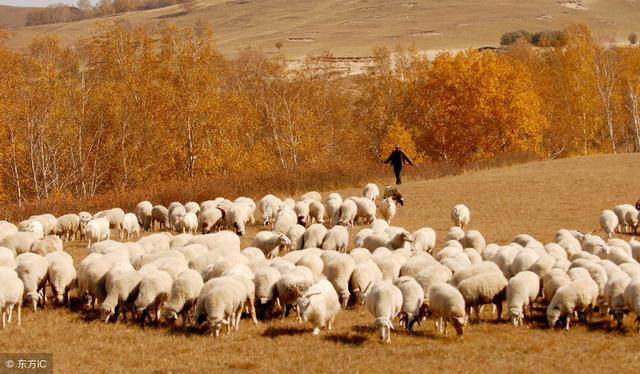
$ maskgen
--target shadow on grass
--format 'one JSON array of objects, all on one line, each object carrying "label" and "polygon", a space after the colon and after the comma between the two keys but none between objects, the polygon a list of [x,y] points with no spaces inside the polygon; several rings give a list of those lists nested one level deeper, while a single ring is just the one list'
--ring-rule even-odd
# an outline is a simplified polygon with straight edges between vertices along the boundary
[{"label": "shadow on grass", "polygon": [[262,334],[263,337],[267,337],[274,338],[281,336],[293,336],[307,334],[311,332],[309,330],[302,327],[268,327]]},{"label": "shadow on grass", "polygon": [[367,336],[356,334],[356,335],[348,333],[343,333],[341,334],[330,334],[323,337],[323,341],[324,340],[345,345],[354,346],[360,346],[368,340]]}]

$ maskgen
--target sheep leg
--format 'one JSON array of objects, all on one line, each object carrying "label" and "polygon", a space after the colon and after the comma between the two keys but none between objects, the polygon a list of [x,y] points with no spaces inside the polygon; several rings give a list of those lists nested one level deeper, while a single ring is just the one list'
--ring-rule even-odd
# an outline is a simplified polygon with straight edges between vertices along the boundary
[{"label": "sheep leg", "polygon": [[3,308],[2,313],[2,329],[3,331],[6,327],[6,313],[7,315],[5,308]]},{"label": "sheep leg", "polygon": [[21,302],[18,302],[17,305],[17,323],[19,327],[21,324]]}]

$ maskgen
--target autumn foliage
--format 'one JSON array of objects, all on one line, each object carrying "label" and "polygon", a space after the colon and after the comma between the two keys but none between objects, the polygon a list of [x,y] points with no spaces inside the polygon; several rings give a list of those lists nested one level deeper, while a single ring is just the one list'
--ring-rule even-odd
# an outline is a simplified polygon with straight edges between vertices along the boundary
[{"label": "autumn foliage", "polygon": [[578,25],[565,29],[566,45],[535,48],[523,39],[513,43],[505,53],[468,50],[456,54],[444,53],[430,61],[414,49],[374,49],[372,61],[361,76],[345,77],[335,73],[327,55],[308,58],[293,67],[280,56],[269,58],[259,51],[248,49],[229,59],[216,51],[213,33],[202,25],[190,30],[170,26],[155,32],[118,23],[106,26],[92,39],[65,48],[55,39],[44,35],[33,40],[27,53],[0,49],[0,202],[21,204],[53,197],[58,199],[87,198],[99,194],[152,189],[186,180],[209,180],[218,183],[249,175],[259,184],[272,175],[283,184],[290,178],[341,180],[352,170],[368,170],[385,158],[394,144],[400,143],[411,158],[430,166],[444,162],[460,167],[513,153],[533,153],[549,158],[604,152],[632,152],[640,150],[640,48],[607,48],[595,40],[586,27]]}]

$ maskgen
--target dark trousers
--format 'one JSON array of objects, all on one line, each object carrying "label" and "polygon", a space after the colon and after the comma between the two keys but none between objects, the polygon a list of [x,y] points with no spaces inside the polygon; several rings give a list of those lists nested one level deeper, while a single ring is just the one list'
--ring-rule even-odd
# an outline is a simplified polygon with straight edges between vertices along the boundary
[{"label": "dark trousers", "polygon": [[401,175],[402,166],[394,166],[393,168],[396,179],[396,184],[400,184],[402,183],[401,179]]}]

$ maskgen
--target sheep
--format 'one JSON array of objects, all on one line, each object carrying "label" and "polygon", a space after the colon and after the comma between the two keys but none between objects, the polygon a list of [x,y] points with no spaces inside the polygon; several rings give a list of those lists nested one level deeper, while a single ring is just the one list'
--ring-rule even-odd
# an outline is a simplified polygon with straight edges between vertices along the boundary
[{"label": "sheep", "polygon": [[73,259],[68,253],[61,251],[57,252],[53,252],[45,256],[45,258],[48,262],[48,280],[55,298],[55,302],[62,304],[66,304],[68,308],[70,305],[69,291],[76,279],[77,273],[73,263]]},{"label": "sheep", "polygon": [[161,205],[155,205],[152,209],[152,216],[151,229],[155,231],[156,223],[160,231],[170,228],[169,213],[167,208]]},{"label": "sheep", "polygon": [[24,295],[25,301],[30,302],[35,313],[36,309],[39,300],[42,308],[46,305],[46,295],[44,291],[48,278],[48,268],[49,264],[45,258],[39,255],[31,253],[25,253],[17,256],[16,261],[17,266],[15,270],[18,276],[24,284]]},{"label": "sheep", "polygon": [[237,321],[240,317],[245,301],[246,295],[243,289],[244,285],[240,279],[230,276],[211,280],[204,284],[198,296],[194,316],[196,326],[202,329],[209,328],[214,336],[217,337],[223,325],[227,325],[228,335],[233,327],[235,329]]},{"label": "sheep", "polygon": [[555,293],[559,288],[569,284],[571,282],[571,278],[563,271],[560,269],[552,269],[542,278],[543,292],[546,302],[550,303]]},{"label": "sheep", "polygon": [[525,316],[526,307],[529,306],[529,314],[531,317],[533,310],[533,303],[540,291],[540,280],[537,274],[530,271],[523,271],[518,273],[508,281],[506,293],[507,301],[508,315],[515,327],[523,324],[523,320]]},{"label": "sheep", "polygon": [[258,306],[258,313],[261,319],[267,318],[267,313],[269,309],[275,306],[274,303],[276,296],[276,284],[282,275],[275,267],[264,267],[255,271],[254,279],[255,287],[255,295]]},{"label": "sheep", "polygon": [[181,229],[183,233],[194,234],[195,234],[198,228],[198,218],[194,212],[187,212],[182,218],[180,224]]},{"label": "sheep", "polygon": [[633,232],[637,229],[638,221],[638,211],[633,205],[629,204],[621,204],[613,208],[613,212],[614,212],[618,219],[619,226],[618,227],[618,231],[622,233],[628,233]]},{"label": "sheep", "polygon": [[216,207],[210,208],[203,208],[198,216],[198,227],[201,231],[203,235],[216,231],[219,231],[223,225],[225,220],[224,212],[220,209]]},{"label": "sheep", "polygon": [[434,258],[430,258],[421,256],[413,256],[408,259],[402,266],[400,270],[400,275],[414,277],[428,267],[432,265],[437,264],[437,262]]},{"label": "sheep", "polygon": [[459,227],[458,226],[454,226],[450,228],[449,228],[447,232],[446,240],[455,240],[460,241],[465,236],[465,232]]},{"label": "sheep", "polygon": [[14,252],[9,249],[5,247],[0,247],[0,267],[7,267],[11,269],[15,269],[16,264],[15,261],[15,257]]},{"label": "sheep", "polygon": [[338,225],[341,225],[347,227],[353,227],[357,216],[358,210],[357,205],[355,201],[351,199],[348,199],[343,201],[342,205],[340,206],[339,213]]},{"label": "sheep", "polygon": [[428,227],[424,227],[416,231],[412,234],[414,241],[413,246],[416,251],[423,251],[428,253],[432,253],[436,243],[436,233],[432,228]]},{"label": "sheep", "polygon": [[106,284],[106,296],[100,307],[100,317],[106,324],[112,316],[116,314],[116,321],[120,321],[125,315],[128,309],[133,317],[134,313],[132,306],[139,293],[139,286],[144,274],[134,270],[130,270],[115,276]]},{"label": "sheep", "polygon": [[357,212],[356,213],[355,222],[361,221],[371,224],[376,218],[376,206],[374,202],[364,197],[358,197],[356,196],[348,198],[356,203]]},{"label": "sheep", "polygon": [[[200,210],[200,206],[198,203],[191,201],[192,202],[187,202],[184,206],[187,213],[193,213],[197,216],[199,214]],[[255,208],[255,203],[254,205],[254,210]]]},{"label": "sheep", "polygon": [[296,214],[297,219],[297,223],[305,227],[306,227],[308,219],[309,213],[309,206],[307,202],[305,201],[297,201],[294,206],[294,209],[293,209]]},{"label": "sheep", "polygon": [[493,272],[493,273],[502,274],[500,268],[493,262],[488,261],[484,261],[478,264],[474,264],[470,265],[455,273],[451,278],[450,283],[454,286],[458,286],[460,282],[464,280],[479,274]]},{"label": "sheep", "polygon": [[324,265],[323,273],[335,288],[340,298],[342,308],[346,308],[350,297],[349,286],[350,279],[355,267],[355,263],[349,255],[343,253],[339,253],[330,260]]},{"label": "sheep", "polygon": [[469,247],[473,248],[481,254],[482,254],[482,250],[486,247],[486,242],[483,236],[479,231],[475,230],[469,230],[465,235],[460,241],[464,248],[469,248]]},{"label": "sheep", "polygon": [[151,310],[155,310],[156,322],[158,322],[161,312],[161,307],[166,300],[168,300],[171,290],[173,282],[173,278],[167,272],[160,270],[155,271],[150,271],[144,275],[140,282],[138,295],[134,302],[134,305],[138,313],[142,313],[141,320],[144,323]]},{"label": "sheep", "polygon": [[569,331],[570,318],[574,311],[582,312],[587,311],[590,318],[598,296],[598,285],[589,277],[582,277],[572,281],[568,285],[558,288],[547,308],[546,314],[549,327],[554,328],[559,318],[563,316],[567,316],[565,329]]},{"label": "sheep", "polygon": [[383,276],[383,281],[395,281],[399,277],[400,271],[402,265],[391,255],[385,256],[377,256],[376,257],[374,253],[373,261],[379,268]]},{"label": "sheep", "polygon": [[144,249],[146,254],[152,254],[166,251],[170,250],[170,243],[172,238],[164,233],[156,233],[143,237],[136,242]]},{"label": "sheep", "polygon": [[629,310],[635,312],[636,316],[635,322],[637,330],[640,334],[640,279],[633,279],[627,286],[624,291],[624,301],[625,305]]},{"label": "sheep", "polygon": [[402,207],[404,204],[405,200],[400,192],[396,187],[390,186],[386,186],[383,191],[383,199],[389,198],[393,198],[396,203],[401,205]]},{"label": "sheep", "polygon": [[382,280],[382,273],[377,265],[371,260],[366,260],[359,263],[356,263],[349,282],[351,294],[353,295],[355,304],[360,304],[364,303],[370,285]]},{"label": "sheep", "polygon": [[77,270],[78,280],[78,295],[82,298],[89,296],[88,305],[92,303],[94,308],[106,298],[106,275],[116,261],[113,255],[102,255],[95,253],[86,257],[81,262]]},{"label": "sheep", "polygon": [[136,233],[138,240],[140,237],[140,229],[141,229],[138,218],[135,214],[131,213],[126,213],[123,219],[122,226],[122,230],[120,234],[120,240],[123,240],[125,235],[127,241],[131,239],[131,234]]},{"label": "sheep", "polygon": [[305,266],[309,268],[312,272],[314,277],[314,281],[319,282],[323,276],[324,263],[319,256],[312,253],[304,253],[295,263],[295,265],[300,266]]},{"label": "sheep", "polygon": [[288,314],[291,308],[294,304],[314,283],[313,274],[310,269],[304,266],[295,266],[294,268],[281,276],[276,283],[275,288],[277,297],[276,304],[284,308],[284,312],[282,316],[283,321]]},{"label": "sheep", "polygon": [[611,276],[607,281],[604,293],[606,302],[608,306],[609,313],[613,316],[617,323],[617,328],[621,327],[625,312],[625,307],[624,294],[625,290],[632,280],[625,272],[620,272]]},{"label": "sheep", "polygon": [[380,194],[380,193],[379,189],[377,185],[373,183],[367,183],[363,188],[362,192],[362,196],[373,201],[377,199]]},{"label": "sheep", "polygon": [[45,230],[42,224],[36,220],[30,219],[28,220],[21,221],[18,225],[19,232],[26,232],[31,233],[35,235],[37,239],[41,238],[45,236]]},{"label": "sheep", "polygon": [[304,237],[306,230],[302,225],[296,224],[290,228],[286,235],[292,243],[290,250],[293,251],[298,251],[303,249],[305,241],[304,242]]},{"label": "sheep", "polygon": [[285,207],[279,210],[276,215],[273,226],[273,230],[285,234],[288,232],[290,228],[297,224],[297,216],[295,212],[291,209]]},{"label": "sheep", "polygon": [[102,211],[94,214],[93,219],[104,218],[108,221],[109,225],[107,226],[110,228],[117,229],[120,236],[120,232],[122,229],[122,222],[124,218],[125,212],[120,208],[113,208],[108,210]]},{"label": "sheep", "polygon": [[269,194],[258,201],[257,208],[262,214],[262,221],[264,226],[271,224],[274,220],[276,216],[278,210],[282,203],[282,201],[278,198],[273,195]]},{"label": "sheep", "polygon": [[85,230],[87,223],[93,219],[93,216],[89,213],[85,211],[82,211],[78,213],[79,223],[79,230],[81,239],[84,239],[85,234]]},{"label": "sheep", "polygon": [[204,284],[202,276],[196,271],[192,269],[188,269],[181,273],[172,283],[170,297],[163,305],[163,317],[168,321],[175,322],[180,314],[182,316],[183,326],[186,328],[189,324],[190,313],[195,306],[197,298]]},{"label": "sheep", "polygon": [[5,237],[18,232],[19,231],[17,227],[13,224],[9,222],[1,220],[0,221],[0,240],[4,239]]},{"label": "sheep", "polygon": [[0,246],[7,248],[15,254],[19,254],[29,252],[31,247],[33,243],[42,237],[38,234],[30,232],[17,232],[4,237],[0,242]]},{"label": "sheep", "polygon": [[2,329],[6,329],[7,317],[8,314],[8,322],[11,322],[13,310],[17,305],[17,325],[21,326],[21,309],[24,290],[24,284],[15,271],[11,269],[0,267],[0,308],[2,312]]},{"label": "sheep", "polygon": [[475,309],[478,323],[480,320],[480,305],[493,303],[497,309],[497,320],[500,321],[502,314],[502,304],[506,295],[506,288],[508,284],[507,279],[501,274],[493,272],[488,273],[483,273],[473,276],[462,281],[458,285],[458,289],[463,296],[467,310],[467,314],[470,316],[471,306]]},{"label": "sheep", "polygon": [[174,231],[178,232],[182,232],[182,228],[181,226],[183,217],[186,215],[186,210],[183,205],[170,205],[168,209],[169,211],[169,222],[170,228]]},{"label": "sheep", "polygon": [[39,222],[42,226],[44,235],[56,235],[57,221],[56,217],[51,214],[43,214],[41,215],[34,215],[29,217],[29,221],[35,221]]},{"label": "sheep", "polygon": [[394,329],[392,321],[401,311],[403,302],[402,293],[393,283],[385,281],[381,281],[376,283],[372,286],[365,299],[365,305],[367,309],[375,318],[374,323],[374,327],[378,329],[379,333],[380,339],[387,342],[391,342],[391,330]]},{"label": "sheep", "polygon": [[313,335],[319,335],[320,329],[325,327],[329,330],[332,330],[334,318],[340,310],[340,305],[337,294],[331,283],[326,280],[322,280],[308,289],[305,294],[298,299],[294,304],[294,306],[304,322],[311,322],[313,326]]},{"label": "sheep", "polygon": [[267,231],[259,231],[251,242],[252,247],[260,248],[263,252],[266,258],[272,258],[286,254],[289,250],[292,244],[290,239],[285,234]]},{"label": "sheep", "polygon": [[89,248],[92,242],[98,242],[109,239],[110,235],[109,224],[108,218],[102,217],[100,218],[92,219],[87,225],[85,229],[85,234],[88,241],[87,248]]},{"label": "sheep", "polygon": [[420,284],[423,289],[424,293],[424,300],[423,300],[425,307],[429,308],[430,304],[429,295],[429,291],[431,287],[435,284],[440,283],[446,283],[450,281],[452,277],[452,272],[445,266],[438,264],[428,266],[415,276],[416,281]]},{"label": "sheep", "polygon": [[57,236],[53,235],[48,235],[43,238],[36,241],[31,245],[30,252],[39,254],[43,256],[49,253],[63,250],[63,243],[61,239]]},{"label": "sheep", "polygon": [[420,322],[420,320],[424,314],[423,306],[424,298],[424,291],[421,285],[412,277],[402,276],[397,279],[394,284],[402,292],[402,305],[400,322],[409,331],[411,331],[415,322]]},{"label": "sheep", "polygon": [[397,211],[396,204],[395,200],[393,198],[389,197],[384,199],[383,199],[381,203],[380,204],[380,212],[385,220],[390,224],[391,220],[395,215]]},{"label": "sheep", "polygon": [[331,226],[337,225],[339,223],[340,213],[340,209],[342,205],[343,201],[342,197],[336,193],[329,194],[325,203],[326,207],[327,216],[329,217],[330,225]]},{"label": "sheep", "polygon": [[540,257],[534,250],[528,249],[524,249],[518,253],[511,264],[509,269],[511,275],[515,275],[522,271],[527,271],[538,261]]},{"label": "sheep", "polygon": [[326,235],[328,230],[321,224],[317,223],[312,225],[308,227],[304,234],[303,242],[304,242],[303,248],[320,248],[323,242],[323,240]]},{"label": "sheep", "polygon": [[143,201],[138,203],[135,209],[135,215],[137,219],[138,223],[145,231],[149,231],[151,227],[152,223],[152,215],[153,205],[148,201]]},{"label": "sheep", "polygon": [[321,248],[324,250],[335,250],[341,252],[345,252],[347,248],[349,240],[349,235],[347,229],[343,226],[335,226],[328,230],[322,241]]},{"label": "sheep", "polygon": [[75,240],[80,227],[80,218],[75,214],[67,214],[57,218],[56,223],[57,221],[55,232],[55,234],[65,241]]},{"label": "sheep", "polygon": [[454,207],[451,211],[451,218],[455,226],[459,227],[463,230],[469,224],[470,218],[470,211],[468,207],[463,204],[459,204],[454,206]]},{"label": "sheep", "polygon": [[211,251],[216,252],[221,255],[225,255],[233,253],[240,253],[240,240],[239,236],[232,232],[228,231],[221,231],[219,232],[210,234],[194,236],[187,244],[203,244]]},{"label": "sheep", "polygon": [[602,229],[607,235],[610,239],[615,233],[615,231],[619,224],[618,218],[615,213],[611,210],[606,209],[602,211],[600,215],[599,222]]},{"label": "sheep", "polygon": [[436,328],[440,333],[446,337],[446,329],[448,323],[452,323],[458,336],[462,336],[464,327],[468,321],[468,317],[465,311],[465,301],[462,294],[454,287],[446,283],[436,283],[431,286],[429,290],[430,310],[433,316],[436,320]]}]

